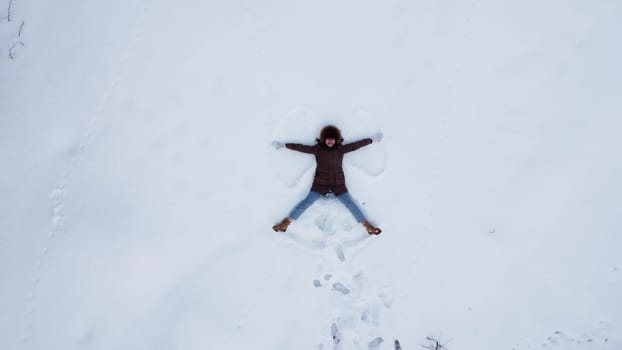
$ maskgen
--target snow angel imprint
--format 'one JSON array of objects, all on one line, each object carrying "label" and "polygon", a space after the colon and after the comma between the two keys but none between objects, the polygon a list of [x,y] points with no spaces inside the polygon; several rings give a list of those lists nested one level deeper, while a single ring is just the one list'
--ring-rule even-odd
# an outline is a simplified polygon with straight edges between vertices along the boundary
[{"label": "snow angel imprint", "polygon": [[274,141],[273,145],[277,150],[285,147],[292,150],[314,155],[316,160],[316,168],[313,183],[309,193],[306,198],[296,205],[287,217],[272,227],[275,232],[285,232],[292,221],[298,219],[304,211],[320,198],[332,192],[349,210],[358,222],[362,223],[368,233],[376,235],[380,234],[381,230],[370,223],[350,195],[346,186],[344,173],[342,165],[343,157],[345,153],[351,152],[375,142],[379,142],[382,138],[382,133],[378,133],[369,138],[343,145],[343,139],[340,130],[331,124],[322,129],[319,139],[316,139],[316,144],[312,146],[294,143],[285,143]]}]

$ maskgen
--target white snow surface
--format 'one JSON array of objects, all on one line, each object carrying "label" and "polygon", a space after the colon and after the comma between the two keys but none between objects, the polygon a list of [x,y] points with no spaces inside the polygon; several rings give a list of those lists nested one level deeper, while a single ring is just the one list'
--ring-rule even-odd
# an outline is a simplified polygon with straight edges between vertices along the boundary
[{"label": "white snow surface", "polygon": [[[434,338],[450,350],[501,349],[622,350],[622,165],[620,133],[622,129],[622,2],[615,0],[583,1],[401,0],[373,1],[189,1],[135,0],[38,2],[17,0],[0,5],[0,311],[0,349],[203,349],[392,349],[396,338],[404,349],[434,348]],[[327,122],[340,126],[347,143],[383,131],[384,139],[346,156],[344,164],[349,190],[371,220],[385,230],[379,237],[369,237],[335,198],[319,200],[283,235],[270,230],[309,191],[314,165],[312,156],[270,147],[272,141],[312,143]],[[330,337],[336,329],[342,338],[336,346]]]}]

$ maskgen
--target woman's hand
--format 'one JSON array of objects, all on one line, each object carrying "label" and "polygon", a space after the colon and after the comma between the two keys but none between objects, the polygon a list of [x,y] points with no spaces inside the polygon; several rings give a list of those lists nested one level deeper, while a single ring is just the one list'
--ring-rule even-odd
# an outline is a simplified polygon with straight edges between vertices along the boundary
[{"label": "woman's hand", "polygon": [[372,135],[371,138],[373,142],[379,142],[381,141],[383,137],[383,133],[381,132],[379,132]]},{"label": "woman's hand", "polygon": [[285,144],[281,142],[277,141],[273,141],[272,143],[272,147],[273,147],[277,150],[279,150],[285,147]]}]

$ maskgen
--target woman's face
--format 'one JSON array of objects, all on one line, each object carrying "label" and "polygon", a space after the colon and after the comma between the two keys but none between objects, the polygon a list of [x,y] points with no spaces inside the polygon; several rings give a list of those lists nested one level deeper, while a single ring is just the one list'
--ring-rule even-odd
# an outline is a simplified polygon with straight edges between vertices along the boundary
[{"label": "woman's face", "polygon": [[333,147],[336,141],[334,138],[326,138],[325,141],[326,146],[330,148]]}]

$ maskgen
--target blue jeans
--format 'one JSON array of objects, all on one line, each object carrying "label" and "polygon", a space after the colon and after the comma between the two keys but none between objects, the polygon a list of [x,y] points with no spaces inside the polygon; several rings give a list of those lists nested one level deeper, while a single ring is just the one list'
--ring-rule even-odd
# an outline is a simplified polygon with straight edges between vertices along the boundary
[{"label": "blue jeans", "polygon": [[[310,191],[306,198],[296,205],[290,214],[289,217],[295,220],[297,220],[305,210],[309,208],[315,201],[316,201],[323,196],[319,192]],[[338,195],[337,197],[349,210],[355,218],[358,223],[362,222],[366,220],[364,215],[360,209],[356,204],[353,199],[348,192]]]}]

